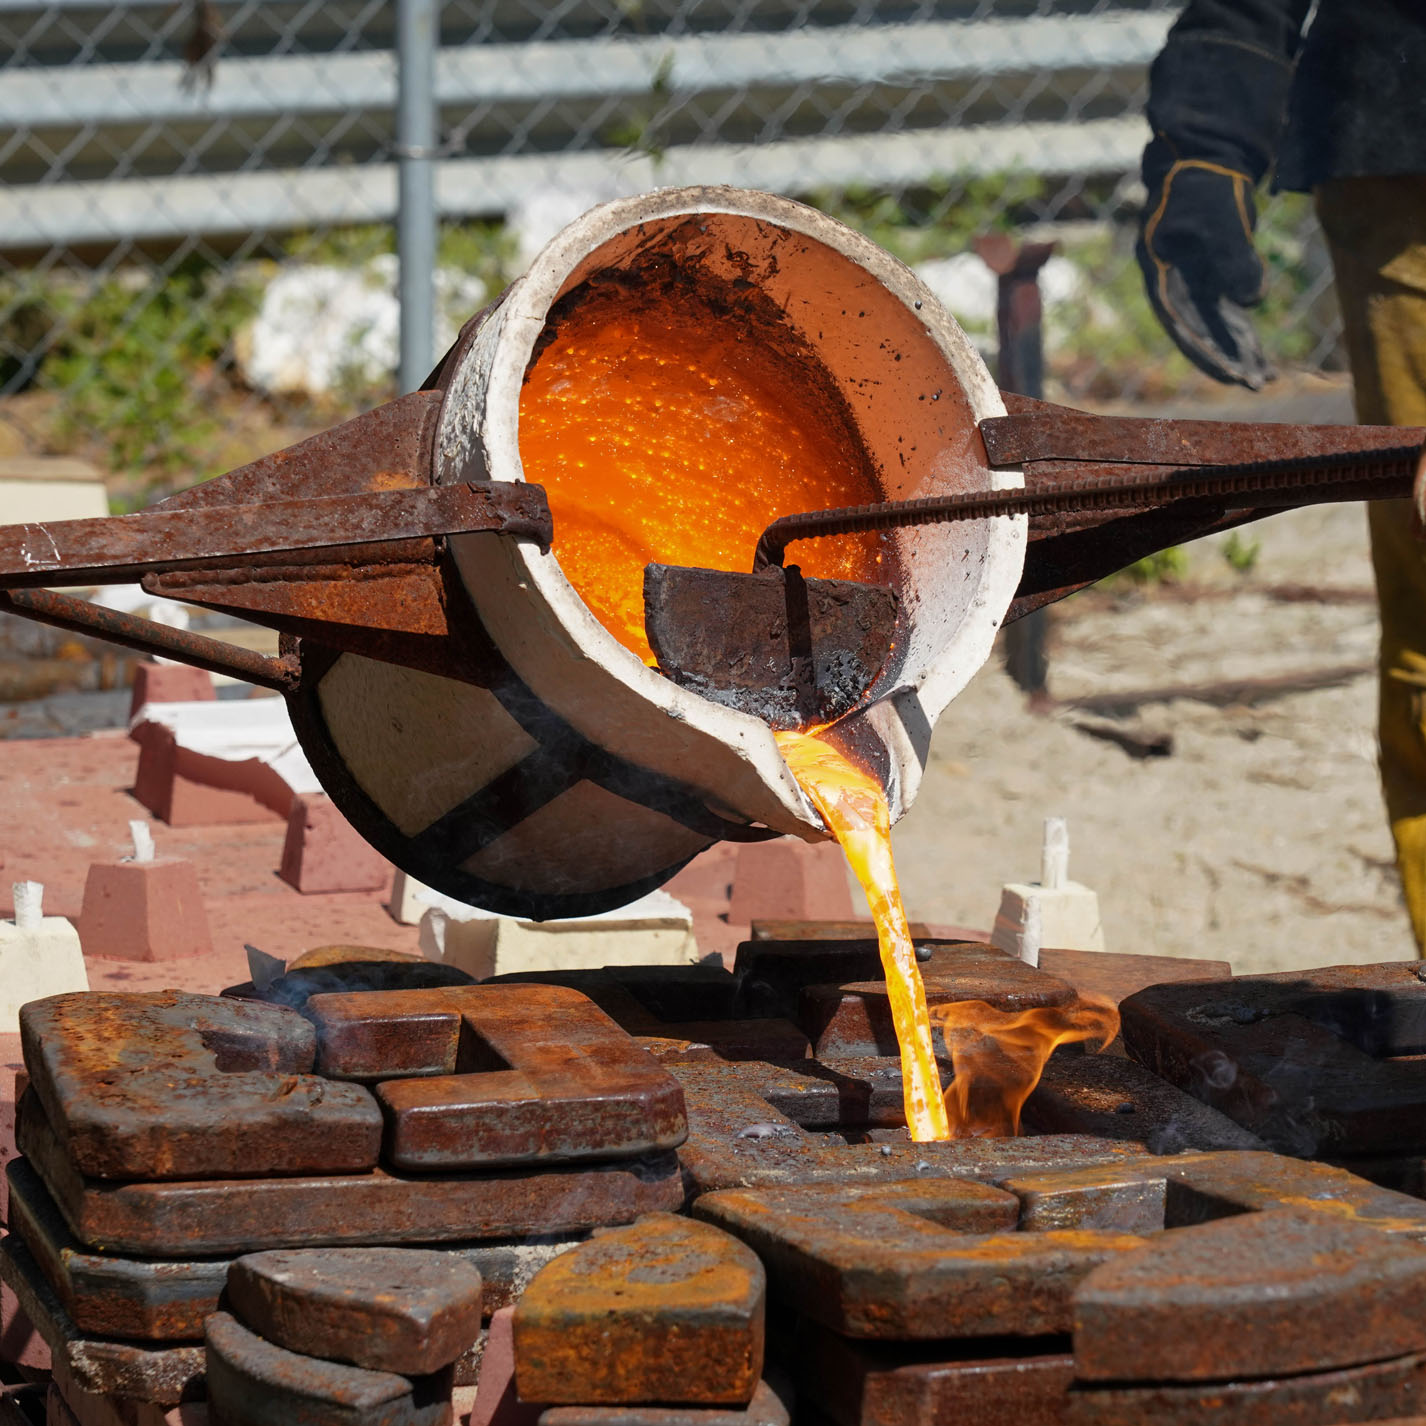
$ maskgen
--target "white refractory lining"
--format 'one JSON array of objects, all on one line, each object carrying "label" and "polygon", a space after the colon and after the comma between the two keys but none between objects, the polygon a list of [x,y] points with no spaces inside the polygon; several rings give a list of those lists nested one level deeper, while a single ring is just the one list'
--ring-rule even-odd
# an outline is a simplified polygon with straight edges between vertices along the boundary
[{"label": "white refractory lining", "polygon": [[39,927],[43,918],[42,908],[44,887],[42,883],[31,881],[22,881],[13,884],[14,924],[17,929],[35,929]]},{"label": "white refractory lining", "polygon": [[137,863],[148,863],[154,861],[155,851],[155,844],[148,822],[142,819],[133,819],[128,822],[133,850],[131,860]]},{"label": "white refractory lining", "polygon": [[1049,817],[1044,820],[1040,884],[1046,889],[1055,890],[1062,888],[1068,880],[1069,840],[1067,821],[1061,817]]},{"label": "white refractory lining", "polygon": [[[435,463],[438,481],[522,481],[518,408],[524,376],[555,301],[597,274],[631,267],[651,254],[732,282],[752,280],[820,360],[851,411],[887,499],[1022,486],[1019,470],[989,470],[977,432],[979,420],[1005,414],[997,386],[959,327],[911,271],[864,237],[811,208],[765,194],[726,188],[664,190],[596,207],[556,236],[487,318],[456,366],[442,411]],[[787,769],[766,723],[707,701],[649,669],[600,625],[566,579],[556,557],[528,544],[477,533],[450,540],[465,587],[500,651],[534,695],[598,747],[676,783],[696,788],[726,814],[812,839],[826,836],[823,824]],[[935,719],[988,656],[1023,567],[1026,526],[1022,516],[901,530],[892,536],[903,574],[895,650],[864,705],[840,725],[864,758],[883,763],[893,820],[909,809],[918,788]]]}]

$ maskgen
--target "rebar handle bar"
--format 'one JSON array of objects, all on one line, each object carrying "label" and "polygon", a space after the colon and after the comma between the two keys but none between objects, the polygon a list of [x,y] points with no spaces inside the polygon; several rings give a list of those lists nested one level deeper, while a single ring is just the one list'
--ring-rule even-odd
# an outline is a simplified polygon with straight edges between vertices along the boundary
[{"label": "rebar handle bar", "polygon": [[1222,501],[1242,497],[1241,505],[1287,507],[1338,501],[1410,497],[1416,468],[1426,455],[1426,446],[1414,445],[1312,458],[1190,468],[1170,472],[1134,470],[1122,475],[1072,477],[1026,489],[963,493],[809,512],[783,517],[769,524],[757,543],[753,571],[783,563],[786,546],[794,541],[936,523],[1016,515],[1033,516],[1067,512],[1140,508],[1196,499]]}]

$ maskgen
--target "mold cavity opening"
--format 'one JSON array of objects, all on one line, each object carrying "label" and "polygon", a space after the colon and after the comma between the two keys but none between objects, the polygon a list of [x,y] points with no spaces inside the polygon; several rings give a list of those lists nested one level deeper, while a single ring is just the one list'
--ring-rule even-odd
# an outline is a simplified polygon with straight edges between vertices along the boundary
[{"label": "mold cavity opening", "polygon": [[513,1067],[476,1028],[463,1018],[461,1023],[453,1074],[467,1074],[506,1071]]}]

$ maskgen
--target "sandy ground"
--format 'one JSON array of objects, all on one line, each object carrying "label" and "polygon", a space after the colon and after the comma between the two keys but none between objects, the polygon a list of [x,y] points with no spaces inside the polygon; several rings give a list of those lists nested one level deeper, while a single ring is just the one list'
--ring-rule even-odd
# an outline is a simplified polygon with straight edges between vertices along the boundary
[{"label": "sandy ground", "polygon": [[[939,720],[923,790],[896,832],[896,852],[909,910],[924,920],[987,926],[995,914],[1001,882],[1037,877],[1042,818],[1062,814],[1071,822],[1071,875],[1098,891],[1108,950],[1228,959],[1239,973],[1410,958],[1416,955],[1402,904],[1375,770],[1375,676],[1357,673],[1336,686],[1226,708],[1188,698],[1146,704],[1114,720],[1065,706],[1081,696],[1367,666],[1374,660],[1377,626],[1363,511],[1346,505],[1290,512],[1248,529],[1262,550],[1246,576],[1230,569],[1216,540],[1186,547],[1190,565],[1181,583],[1113,596],[1101,590],[1067,600],[1053,609],[1050,685],[1056,711],[1037,717],[994,659]],[[1080,728],[1085,724],[1143,739],[1168,734],[1172,753],[1141,758]],[[1323,598],[1288,602],[1279,596],[1291,585],[1318,585]]]}]

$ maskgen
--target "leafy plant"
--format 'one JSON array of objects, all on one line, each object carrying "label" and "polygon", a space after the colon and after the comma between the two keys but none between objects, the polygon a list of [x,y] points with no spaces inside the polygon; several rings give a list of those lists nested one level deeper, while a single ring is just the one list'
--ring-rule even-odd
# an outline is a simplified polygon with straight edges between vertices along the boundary
[{"label": "leafy plant", "polygon": [[1010,170],[991,174],[960,174],[934,179],[916,189],[894,194],[868,186],[854,185],[839,189],[817,189],[805,196],[807,202],[866,235],[908,264],[965,252],[977,235],[993,231],[1009,231],[1034,218],[1049,189],[1043,177],[1022,171]]},{"label": "leafy plant", "polygon": [[56,285],[48,294],[55,320],[53,343],[39,373],[42,384],[61,393],[54,434],[59,444],[70,444],[98,433],[106,443],[109,464],[117,471],[151,467],[166,471],[205,469],[211,438],[219,426],[201,389],[230,365],[233,336],[257,308],[257,284],[236,278],[193,256],[152,281],[129,274],[110,274],[86,289],[78,284]]},{"label": "leafy plant", "polygon": [[1100,582],[1102,586],[1111,586],[1120,581],[1140,587],[1163,582],[1172,582],[1181,578],[1187,572],[1189,560],[1187,554],[1181,547],[1173,546],[1145,556]]},{"label": "leafy plant", "polygon": [[1240,530],[1234,529],[1228,535],[1221,547],[1222,557],[1232,570],[1239,574],[1247,574],[1256,566],[1262,550],[1261,540],[1244,536]]},{"label": "leafy plant", "polygon": [[663,158],[667,148],[662,131],[673,89],[674,53],[670,50],[663,53],[658,60],[646,95],[636,102],[620,120],[606,128],[602,136],[604,142],[610,146],[627,150],[631,154],[647,157],[657,166]]}]

